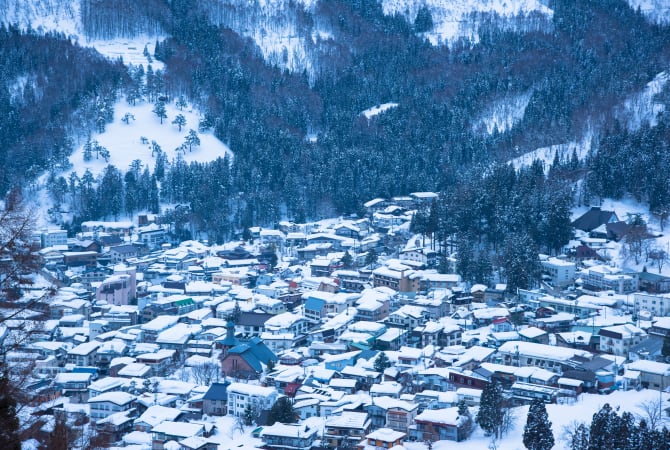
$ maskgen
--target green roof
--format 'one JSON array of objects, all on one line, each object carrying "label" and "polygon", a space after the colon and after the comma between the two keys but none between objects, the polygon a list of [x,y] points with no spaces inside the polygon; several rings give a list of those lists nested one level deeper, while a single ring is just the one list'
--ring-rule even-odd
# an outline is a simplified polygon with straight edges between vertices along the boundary
[{"label": "green roof", "polygon": [[175,306],[181,307],[182,306],[186,306],[194,304],[194,302],[192,298],[189,298],[180,300],[174,302]]}]

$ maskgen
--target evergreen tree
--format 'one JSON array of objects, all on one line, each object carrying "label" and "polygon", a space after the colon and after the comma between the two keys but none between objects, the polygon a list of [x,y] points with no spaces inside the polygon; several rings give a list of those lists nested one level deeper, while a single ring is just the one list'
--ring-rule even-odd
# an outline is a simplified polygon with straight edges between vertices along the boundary
[{"label": "evergreen tree", "polygon": [[248,426],[252,425],[256,418],[256,414],[253,407],[251,403],[247,403],[247,404],[243,412],[243,416],[244,424]]},{"label": "evergreen tree", "polygon": [[280,397],[275,403],[270,410],[268,416],[268,425],[272,425],[277,422],[285,424],[290,423],[295,423],[297,419],[291,400],[287,397]]},{"label": "evergreen tree", "polygon": [[176,103],[176,107],[177,107],[179,111],[181,111],[188,106],[184,96],[181,96],[177,99]]},{"label": "evergreen tree", "polygon": [[591,423],[589,434],[589,450],[598,450],[614,448],[614,444],[618,435],[619,423],[619,418],[617,414],[607,402],[600,410],[593,415],[593,419]]},{"label": "evergreen tree", "polygon": [[374,370],[380,373],[383,373],[385,369],[389,368],[392,364],[385,352],[383,352],[383,351],[379,353],[374,362]]},{"label": "evergreen tree", "polygon": [[353,258],[349,252],[345,250],[345,253],[341,259],[342,264],[345,269],[349,269],[352,267],[353,263]]},{"label": "evergreen tree", "polygon": [[503,392],[500,383],[493,382],[486,385],[482,393],[480,403],[480,407],[477,415],[475,421],[484,431],[488,435],[495,435],[498,439],[502,434],[503,423],[505,417]]},{"label": "evergreen tree", "polygon": [[429,31],[433,28],[434,24],[431,12],[426,6],[422,6],[417,13],[414,23],[414,30],[417,32],[425,32]]},{"label": "evergreen tree", "polygon": [[524,446],[530,450],[550,450],[554,445],[554,437],[552,432],[551,423],[548,419],[548,415],[543,400],[536,399],[530,404],[526,424],[524,428],[523,439]]},{"label": "evergreen tree", "polygon": [[83,150],[83,158],[85,162],[89,162],[92,158],[92,143],[90,139],[90,137],[84,145]]}]

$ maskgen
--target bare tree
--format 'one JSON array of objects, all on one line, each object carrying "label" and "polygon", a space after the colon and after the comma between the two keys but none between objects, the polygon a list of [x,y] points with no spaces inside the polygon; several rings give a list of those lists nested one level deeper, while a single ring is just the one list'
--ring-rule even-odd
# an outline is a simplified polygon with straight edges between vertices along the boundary
[{"label": "bare tree", "polygon": [[648,255],[648,259],[652,261],[658,270],[659,274],[660,274],[664,265],[668,260],[668,255],[666,251],[660,247],[654,246],[649,249]]},{"label": "bare tree", "polygon": [[643,412],[637,416],[638,420],[645,420],[649,429],[653,430],[659,428],[663,425],[664,419],[662,415],[662,403],[660,398],[658,399],[647,400],[638,404],[637,407]]},{"label": "bare tree", "polygon": [[191,367],[191,373],[195,382],[201,385],[209,385],[213,382],[218,381],[220,377],[220,365],[213,361],[208,361]]},{"label": "bare tree", "polygon": [[563,426],[561,430],[561,434],[559,439],[563,441],[568,448],[573,441],[575,437],[579,432],[580,426],[587,425],[585,422],[576,420],[574,420],[567,424]]}]

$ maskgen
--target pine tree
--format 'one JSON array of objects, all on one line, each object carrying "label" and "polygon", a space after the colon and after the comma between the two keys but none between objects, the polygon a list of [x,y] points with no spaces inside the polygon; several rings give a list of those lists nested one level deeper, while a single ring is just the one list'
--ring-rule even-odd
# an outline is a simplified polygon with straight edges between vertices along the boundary
[{"label": "pine tree", "polygon": [[535,399],[531,404],[529,408],[526,424],[524,428],[523,439],[524,446],[530,450],[550,450],[554,445],[554,437],[552,432],[551,423],[548,419],[548,415],[543,400]]},{"label": "pine tree", "polygon": [[178,130],[180,133],[182,129],[186,124],[186,117],[179,113],[171,123],[178,126]]},{"label": "pine tree", "polygon": [[158,101],[155,105],[152,111],[160,120],[160,124],[162,124],[163,120],[167,118],[167,114],[165,105],[163,101]]},{"label": "pine tree", "polygon": [[385,369],[391,367],[391,363],[388,357],[385,352],[381,351],[378,355],[374,362],[374,370],[380,373],[383,373]]},{"label": "pine tree", "polygon": [[201,142],[199,137],[196,131],[192,129],[190,129],[188,134],[185,138],[185,143],[188,147],[189,148],[189,152],[191,152],[193,147],[195,146],[196,147],[200,146]]},{"label": "pine tree", "polygon": [[482,428],[487,435],[494,435],[499,438],[502,433],[503,422],[505,417],[503,392],[500,383],[493,382],[486,385],[481,395],[480,406],[475,422]]}]

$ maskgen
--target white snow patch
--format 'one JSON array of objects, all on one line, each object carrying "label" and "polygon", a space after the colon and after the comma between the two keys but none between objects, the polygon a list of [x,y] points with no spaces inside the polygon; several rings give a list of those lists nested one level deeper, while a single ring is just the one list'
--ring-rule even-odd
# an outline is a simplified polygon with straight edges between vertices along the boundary
[{"label": "white snow patch", "polygon": [[473,131],[485,133],[491,135],[496,130],[501,133],[508,131],[517,123],[522,120],[527,106],[532,95],[532,91],[515,96],[508,96],[493,103],[472,126]]},{"label": "white snow patch", "polygon": [[372,107],[363,111],[364,112],[360,113],[368,119],[369,119],[382,113],[390,109],[398,106],[398,103],[390,102],[386,103]]},{"label": "white snow patch", "polygon": [[628,4],[635,10],[639,8],[642,14],[650,21],[655,23],[664,24],[670,23],[670,0],[627,0]]},{"label": "white snow patch", "polygon": [[[105,40],[101,39],[87,40],[81,45],[93,47],[101,54],[111,60],[123,59],[124,64],[137,66],[142,65],[146,68],[150,63],[154,71],[164,68],[164,64],[160,61],[153,59],[156,40],[162,40],[165,36],[144,35],[132,38],[120,38]],[[151,60],[144,56],[143,52],[145,45],[151,56]]]},{"label": "white snow patch", "polygon": [[657,115],[665,110],[664,104],[654,101],[657,94],[659,94],[670,79],[670,74],[667,70],[655,75],[655,78],[647,84],[644,90],[628,97],[616,113],[617,118],[621,121],[625,123],[630,131],[637,131],[644,123],[648,123],[652,127],[657,125]]},{"label": "white snow patch", "polygon": [[[497,0],[462,1],[429,0],[419,1],[405,0],[382,0],[384,14],[391,15],[398,13],[404,15],[412,24],[419,9],[425,5],[431,12],[435,28],[429,32],[425,33],[425,37],[434,45],[449,44],[461,38],[466,38],[474,42],[478,42],[477,27],[469,16],[473,13],[494,13],[503,18],[509,18],[521,15],[526,16],[530,13],[538,13],[548,19],[553,18],[553,11],[538,0],[509,0],[505,1]],[[529,23],[530,27],[534,29],[535,25]]]},{"label": "white snow patch", "polygon": [[79,12],[80,5],[79,1],[45,0],[17,1],[18,0],[0,0],[0,23],[16,25],[20,28],[28,28],[29,25],[33,30],[43,33],[50,31],[56,31],[61,32],[68,36],[77,35],[80,29]]},{"label": "white snow patch", "polygon": [[545,173],[549,170],[555,155],[558,151],[559,157],[563,160],[569,159],[575,150],[579,159],[583,160],[588,153],[591,147],[591,134],[589,133],[579,142],[573,142],[560,144],[539,148],[513,159],[510,162],[516,170],[521,168],[530,166],[535,160],[539,159],[544,163]]}]

